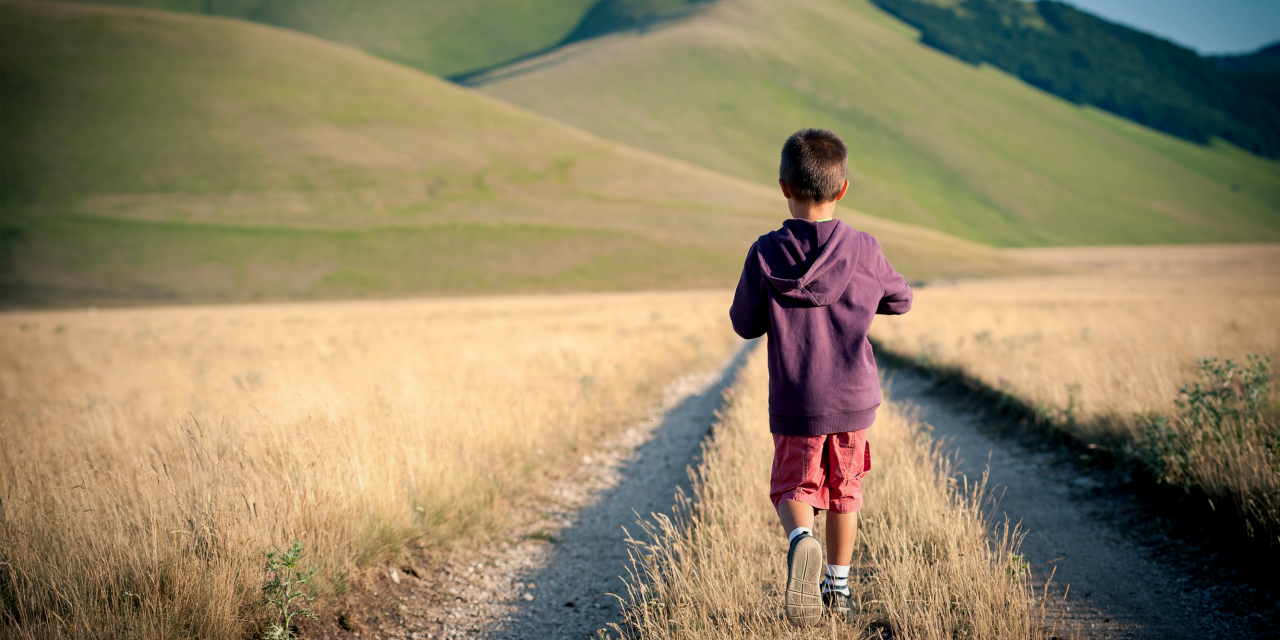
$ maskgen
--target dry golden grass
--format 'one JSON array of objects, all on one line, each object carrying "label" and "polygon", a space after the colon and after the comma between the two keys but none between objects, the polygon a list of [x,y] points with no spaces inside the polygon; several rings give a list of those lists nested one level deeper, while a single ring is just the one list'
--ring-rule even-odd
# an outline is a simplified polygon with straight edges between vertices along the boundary
[{"label": "dry golden grass", "polygon": [[[1135,412],[1170,411],[1180,388],[1196,376],[1196,357],[1242,358],[1249,353],[1280,355],[1280,244],[1256,248],[1218,247],[1212,254],[1205,247],[1023,250],[1010,253],[1056,266],[1086,268],[1091,272],[1071,276],[967,281],[918,289],[913,311],[891,323],[876,323],[871,337],[897,353],[931,364],[959,367],[982,382],[1029,401],[1066,409],[1073,394],[1081,421],[1104,416],[1130,416]],[[1086,437],[1127,436],[1125,432],[1085,434]]]},{"label": "dry golden grass", "polygon": [[[1137,247],[1020,250],[1005,252],[1046,267],[1076,271],[1070,276],[962,282],[917,290],[914,311],[893,323],[875,325],[871,336],[892,351],[928,366],[953,368],[1042,409],[1044,415],[1083,440],[1123,450],[1143,429],[1142,413],[1174,414],[1180,388],[1198,378],[1197,358],[1231,358],[1242,361],[1249,353],[1280,357],[1280,245],[1243,245],[1239,246]],[[1200,460],[1182,481],[1235,501],[1244,511],[1249,500],[1262,500],[1280,525],[1280,460],[1259,442],[1192,452]]]},{"label": "dry golden grass", "polygon": [[637,541],[638,560],[622,633],[631,638],[747,638],[880,637],[875,630],[888,627],[894,638],[952,640],[958,638],[1032,638],[1045,636],[1039,624],[1045,617],[1026,582],[1026,566],[1016,551],[1021,537],[1015,529],[1001,525],[998,538],[991,539],[980,509],[983,487],[957,487],[950,478],[950,462],[904,406],[885,403],[869,436],[874,452],[873,469],[866,481],[855,573],[849,582],[862,611],[852,624],[829,622],[815,629],[797,630],[782,617],[781,594],[785,583],[787,542],[767,497],[773,447],[767,426],[767,373],[764,349],[758,349],[734,387],[695,478],[693,502],[686,503],[677,520],[663,520],[645,542]]},{"label": "dry golden grass", "polygon": [[0,631],[20,637],[148,637],[243,638],[261,623],[262,552],[296,539],[304,542],[328,592],[340,592],[353,569],[392,558],[408,545],[445,545],[450,537],[502,534],[520,517],[518,507],[609,429],[641,417],[666,382],[687,371],[721,362],[737,342],[724,320],[728,294],[691,292],[358,303],[35,313],[0,317],[0,585],[0,612],[13,617]]}]

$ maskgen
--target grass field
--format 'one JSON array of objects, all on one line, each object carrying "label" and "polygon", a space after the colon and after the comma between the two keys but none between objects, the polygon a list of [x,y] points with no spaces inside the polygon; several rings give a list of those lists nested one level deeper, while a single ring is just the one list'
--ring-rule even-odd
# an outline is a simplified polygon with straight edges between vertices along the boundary
[{"label": "grass field", "polygon": [[21,637],[248,637],[265,617],[260,598],[262,551],[303,540],[328,594],[342,593],[351,572],[413,551],[448,548],[453,540],[499,539],[528,517],[527,506],[570,461],[580,459],[604,436],[641,418],[674,377],[718,365],[739,343],[724,320],[729,294],[714,292],[307,304],[5,314],[0,320],[0,475],[0,617],[14,617],[0,634]]},{"label": "grass field", "polygon": [[869,436],[876,456],[865,484],[866,505],[860,513],[859,543],[849,585],[861,608],[852,624],[835,623],[828,617],[817,629],[795,629],[780,615],[778,602],[785,586],[787,543],[768,500],[768,470],[774,453],[768,429],[766,350],[758,348],[734,387],[697,472],[695,499],[678,519],[661,523],[636,551],[642,560],[632,580],[624,630],[633,638],[876,638],[885,630],[895,638],[950,640],[954,638],[1038,638],[1052,635],[1052,623],[1035,597],[1017,547],[1021,536],[1015,528],[998,526],[999,539],[989,539],[982,485],[957,488],[950,479],[950,463],[904,405],[883,404]]},{"label": "grass field", "polygon": [[367,51],[372,54],[445,77],[476,72],[552,48],[561,43],[580,40],[621,29],[640,29],[687,14],[705,0],[561,0],[550,4],[525,0],[472,0],[467,2],[386,0],[362,3],[357,11],[348,3],[326,0],[299,3],[286,0],[107,0],[93,3],[235,18],[287,28]]},{"label": "grass field", "polygon": [[481,91],[619,141],[762,184],[776,181],[778,143],[802,125],[830,127],[845,137],[851,148],[850,206],[883,218],[913,223],[993,246],[1085,245],[1273,241],[1280,238],[1280,165],[1219,143],[1202,147],[1162,135],[1099,111],[1066,103],[993,69],[972,67],[917,43],[917,33],[863,0],[776,1],[770,0],[721,0],[691,19],[643,34],[625,33],[571,46],[474,79]]},{"label": "grass field", "polygon": [[[0,306],[0,418],[0,608],[18,637],[246,637],[261,630],[262,551],[302,540],[319,568],[323,594],[341,594],[359,569],[465,537],[500,538],[567,464],[650,409],[666,381],[721,362],[738,343],[724,317],[749,242],[780,224],[786,208],[774,185],[778,144],[798,126],[832,126],[850,140],[853,186],[839,217],[878,237],[895,266],[920,286],[913,313],[875,326],[877,343],[924,366],[956,370],[1028,404],[1053,424],[1121,455],[1142,447],[1154,415],[1176,416],[1179,389],[1196,379],[1196,357],[1280,356],[1280,245],[994,249],[1036,245],[1280,241],[1280,166],[1220,144],[1200,148],[1047,96],[991,69],[968,67],[916,43],[914,33],[862,0],[716,0],[685,20],[572,45],[481,78],[482,93],[431,76],[490,65],[559,42],[596,3],[580,0],[548,7],[515,0],[350,5],[140,0],[174,12],[78,3],[0,1]],[[1037,614],[1014,532],[988,540],[980,490],[954,491],[947,462],[906,408],[886,405],[873,436],[883,454],[864,517],[857,593],[865,606],[854,631],[887,628],[897,637],[1038,637]],[[626,614],[639,637],[795,636],[774,614],[784,544],[759,486],[768,452],[760,353],[735,388],[699,471],[696,505],[656,535]],[[1230,500],[1280,532],[1274,406],[1263,437],[1173,453],[1201,461],[1168,480]],[[97,310],[137,304],[423,296],[437,299]],[[253,22],[195,15],[212,12],[288,26],[336,41]],[[583,291],[696,289],[688,291],[584,295]],[[550,292],[564,295],[460,298],[465,295]],[[81,308],[17,313],[20,306]]]},{"label": "grass field", "polygon": [[[1242,364],[1250,353],[1280,359],[1280,245],[1272,245],[1022,250],[1022,258],[1077,271],[1075,276],[962,282],[952,286],[919,289],[912,312],[893,323],[875,325],[871,337],[892,351],[928,367],[957,369],[988,387],[1011,395],[1038,409],[1045,419],[1085,442],[1104,446],[1123,458],[1136,446],[1141,450],[1151,414],[1176,415],[1180,389],[1198,380],[1197,358],[1233,359]],[[1274,444],[1280,433],[1273,417],[1220,442],[1211,437],[1214,426],[1188,425],[1197,435],[1174,448],[1189,449],[1170,453],[1193,462],[1166,477],[1166,481],[1206,490],[1211,498],[1233,501],[1256,523],[1280,535],[1280,456]]]},{"label": "grass field", "polygon": [[[0,136],[0,288],[6,305],[55,306],[505,292],[678,288],[733,285],[749,242],[779,225],[786,208],[775,190],[625,147],[356,50],[292,32],[239,21],[93,5],[0,2],[1,129]],[[995,251],[920,228],[898,225],[845,210],[844,219],[877,235],[912,278],[1009,273],[1017,267]]]}]

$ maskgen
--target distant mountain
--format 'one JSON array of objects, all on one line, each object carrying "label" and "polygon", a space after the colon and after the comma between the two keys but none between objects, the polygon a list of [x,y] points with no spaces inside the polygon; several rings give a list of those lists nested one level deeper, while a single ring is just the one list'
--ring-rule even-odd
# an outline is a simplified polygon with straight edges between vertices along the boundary
[{"label": "distant mountain", "polygon": [[1280,43],[1276,43],[1251,54],[1232,56],[1220,56],[1213,58],[1219,67],[1238,82],[1247,86],[1257,93],[1263,96],[1273,105],[1280,105]]},{"label": "distant mountain", "polygon": [[1061,2],[1009,0],[961,0],[953,3],[934,0],[871,0],[878,6],[920,30],[921,42],[973,64],[985,62],[1006,71],[1039,88],[1079,104],[1089,104],[1178,137],[1201,143],[1215,135],[1256,153],[1273,158],[1280,157],[1280,106],[1264,81],[1240,76],[1241,72],[1270,68],[1280,53],[1264,51],[1250,56],[1210,59],[1171,42],[1107,21]]},{"label": "distant mountain", "polygon": [[1261,49],[1251,54],[1216,56],[1212,58],[1222,70],[1229,72],[1243,74],[1263,75],[1280,73],[1280,41]]}]

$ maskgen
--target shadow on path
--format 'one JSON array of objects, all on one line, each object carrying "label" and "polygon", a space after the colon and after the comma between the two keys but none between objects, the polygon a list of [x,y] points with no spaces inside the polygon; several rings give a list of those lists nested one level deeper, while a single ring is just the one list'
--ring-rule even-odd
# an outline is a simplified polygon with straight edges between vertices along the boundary
[{"label": "shadow on path", "polygon": [[687,467],[698,462],[703,439],[710,433],[716,411],[723,403],[722,391],[732,383],[757,342],[746,343],[713,383],[701,393],[686,398],[663,415],[650,440],[639,448],[621,470],[622,481],[601,494],[597,501],[572,516],[572,524],[561,531],[546,566],[520,579],[536,585],[534,601],[520,601],[511,615],[495,624],[486,637],[504,639],[582,639],[595,637],[596,631],[621,618],[617,600],[608,594],[625,594],[625,584],[619,576],[626,575],[629,558],[623,527],[639,535],[635,514],[671,513],[677,489],[690,490]]},{"label": "shadow on path", "polygon": [[[637,12],[635,7],[623,7],[624,2],[617,0],[597,0],[571,32],[558,42],[538,50],[486,67],[449,76],[446,79],[462,86],[479,87],[557,64],[560,60],[550,55],[558,52],[569,45],[620,32],[630,31],[642,34],[652,29],[692,16],[714,0],[687,0],[683,7],[661,9],[654,7]],[[524,64],[544,57],[548,58],[532,64]]]}]

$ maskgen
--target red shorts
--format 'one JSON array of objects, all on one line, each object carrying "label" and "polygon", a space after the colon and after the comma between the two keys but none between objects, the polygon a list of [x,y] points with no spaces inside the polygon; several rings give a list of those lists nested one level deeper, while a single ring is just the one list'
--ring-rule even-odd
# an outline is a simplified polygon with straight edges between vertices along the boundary
[{"label": "red shorts", "polygon": [[786,436],[774,434],[775,453],[770,484],[770,497],[776,509],[780,502],[794,500],[808,504],[819,510],[827,510],[837,513],[854,513],[862,506],[862,478],[871,468],[871,456],[867,436],[868,428],[858,431],[816,436]]}]

